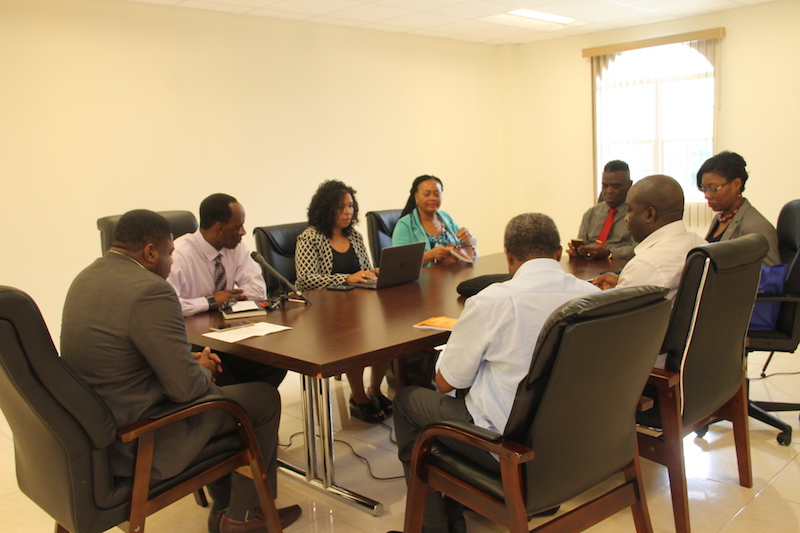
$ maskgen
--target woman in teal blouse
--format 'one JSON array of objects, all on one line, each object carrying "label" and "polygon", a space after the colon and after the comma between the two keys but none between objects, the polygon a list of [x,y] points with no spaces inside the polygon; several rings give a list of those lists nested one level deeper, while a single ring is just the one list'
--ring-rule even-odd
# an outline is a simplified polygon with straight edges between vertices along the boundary
[{"label": "woman in teal blouse", "polygon": [[422,175],[414,180],[407,203],[393,232],[392,242],[394,246],[423,241],[426,245],[423,263],[426,267],[448,261],[457,261],[456,257],[452,255],[451,249],[468,247],[467,252],[470,256],[476,255],[475,247],[477,240],[466,228],[458,226],[448,214],[440,209],[443,187],[441,180],[433,175]]}]

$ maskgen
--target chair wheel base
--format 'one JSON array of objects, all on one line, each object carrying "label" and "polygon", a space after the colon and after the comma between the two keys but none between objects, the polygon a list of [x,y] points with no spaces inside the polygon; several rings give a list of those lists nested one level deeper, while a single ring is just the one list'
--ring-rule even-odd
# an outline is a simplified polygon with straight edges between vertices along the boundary
[{"label": "chair wheel base", "polygon": [[779,433],[777,437],[777,441],[780,445],[787,446],[791,444],[792,438],[791,431],[787,432],[783,432]]}]

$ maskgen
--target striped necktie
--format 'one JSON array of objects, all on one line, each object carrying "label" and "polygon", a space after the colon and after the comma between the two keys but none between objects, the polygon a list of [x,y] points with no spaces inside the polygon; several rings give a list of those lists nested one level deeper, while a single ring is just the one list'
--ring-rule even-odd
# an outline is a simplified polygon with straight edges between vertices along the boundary
[{"label": "striped necktie", "polygon": [[214,278],[214,293],[225,289],[227,282],[225,269],[221,261],[221,254],[218,254],[215,259]]}]

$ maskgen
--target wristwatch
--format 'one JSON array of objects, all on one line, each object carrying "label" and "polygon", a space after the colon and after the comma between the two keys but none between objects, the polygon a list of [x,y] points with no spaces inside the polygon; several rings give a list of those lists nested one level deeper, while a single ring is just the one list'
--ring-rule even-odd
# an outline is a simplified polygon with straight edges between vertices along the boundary
[{"label": "wristwatch", "polygon": [[208,303],[208,307],[209,311],[212,311],[217,309],[217,304],[215,299],[213,295],[211,296],[207,296],[206,298]]}]

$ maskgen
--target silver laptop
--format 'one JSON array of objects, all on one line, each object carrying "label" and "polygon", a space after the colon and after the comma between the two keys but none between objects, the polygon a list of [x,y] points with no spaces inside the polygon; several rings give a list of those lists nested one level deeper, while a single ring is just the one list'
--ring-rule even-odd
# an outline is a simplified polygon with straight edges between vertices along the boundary
[{"label": "silver laptop", "polygon": [[352,284],[356,287],[368,289],[381,289],[416,281],[420,276],[425,248],[425,242],[418,242],[409,244],[384,248],[381,253],[378,279]]}]

